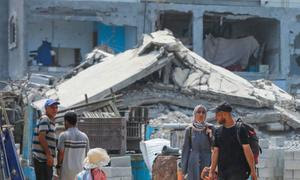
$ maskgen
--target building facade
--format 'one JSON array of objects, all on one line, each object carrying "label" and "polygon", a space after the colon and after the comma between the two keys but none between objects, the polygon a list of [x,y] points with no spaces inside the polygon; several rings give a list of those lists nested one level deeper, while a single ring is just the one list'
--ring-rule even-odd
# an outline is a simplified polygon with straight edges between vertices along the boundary
[{"label": "building facade", "polygon": [[[242,0],[238,1],[202,0],[197,1],[187,0],[166,0],[162,1],[152,0],[125,0],[111,1],[95,0],[91,1],[61,0],[10,0],[9,5],[7,26],[11,27],[8,34],[8,52],[7,69],[10,78],[15,79],[22,77],[28,71],[38,72],[44,70],[57,74],[66,70],[80,63],[87,53],[98,45],[115,53],[121,52],[131,48],[138,42],[143,33],[148,33],[162,29],[167,28],[189,48],[200,55],[204,55],[206,37],[210,34],[214,36],[229,39],[235,39],[247,36],[252,36],[256,39],[260,46],[261,57],[259,61],[236,73],[250,80],[264,78],[269,79],[282,88],[294,94],[300,81],[300,16],[299,9],[300,3],[290,1]],[[51,43],[52,63],[51,67],[43,67],[43,63],[36,62],[33,57],[36,52],[41,50],[44,41]],[[265,71],[260,71],[262,66]],[[0,67],[5,69],[6,65]]]}]

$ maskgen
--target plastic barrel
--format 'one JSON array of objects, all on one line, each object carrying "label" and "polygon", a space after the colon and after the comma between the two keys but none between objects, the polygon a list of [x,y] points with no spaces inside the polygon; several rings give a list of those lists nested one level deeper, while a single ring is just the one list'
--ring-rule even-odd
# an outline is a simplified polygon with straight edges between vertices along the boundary
[{"label": "plastic barrel", "polygon": [[131,155],[131,162],[132,170],[133,180],[151,180],[150,172],[149,171],[143,159],[142,154],[134,154],[136,155]]}]

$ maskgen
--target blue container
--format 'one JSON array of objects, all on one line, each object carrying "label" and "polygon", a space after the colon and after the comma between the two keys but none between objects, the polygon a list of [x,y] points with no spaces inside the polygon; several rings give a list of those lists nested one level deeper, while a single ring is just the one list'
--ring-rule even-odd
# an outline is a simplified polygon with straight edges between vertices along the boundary
[{"label": "blue container", "polygon": [[149,125],[147,125],[146,128],[146,133],[145,140],[150,140],[150,138],[152,134],[155,130],[155,128]]},{"label": "blue container", "polygon": [[150,174],[148,169],[145,163],[141,154],[134,154],[136,155],[131,155],[131,162],[132,170],[133,180],[151,180]]}]

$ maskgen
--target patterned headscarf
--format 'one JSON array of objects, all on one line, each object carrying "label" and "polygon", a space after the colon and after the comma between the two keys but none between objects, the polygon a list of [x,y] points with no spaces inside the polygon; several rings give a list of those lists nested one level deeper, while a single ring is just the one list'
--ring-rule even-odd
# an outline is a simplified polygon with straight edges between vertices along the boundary
[{"label": "patterned headscarf", "polygon": [[206,118],[207,109],[204,105],[200,104],[201,105],[197,105],[194,109],[193,114],[193,127],[199,130],[202,130],[206,128],[206,124],[205,120],[207,120],[205,118],[204,120],[203,122],[198,122],[196,119],[196,115],[199,109],[203,109],[205,113],[205,117]]}]

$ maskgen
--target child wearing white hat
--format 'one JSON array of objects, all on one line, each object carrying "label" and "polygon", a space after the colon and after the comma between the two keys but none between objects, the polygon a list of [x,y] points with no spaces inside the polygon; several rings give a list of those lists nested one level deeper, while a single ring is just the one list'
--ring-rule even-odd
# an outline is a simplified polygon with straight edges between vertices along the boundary
[{"label": "child wearing white hat", "polygon": [[84,170],[78,174],[76,180],[105,180],[107,179],[105,174],[103,170],[101,168],[109,163],[110,159],[110,158],[105,150],[101,148],[93,148],[95,149],[90,149],[85,160],[84,161]]}]

